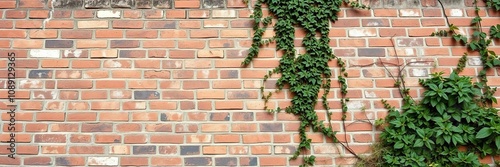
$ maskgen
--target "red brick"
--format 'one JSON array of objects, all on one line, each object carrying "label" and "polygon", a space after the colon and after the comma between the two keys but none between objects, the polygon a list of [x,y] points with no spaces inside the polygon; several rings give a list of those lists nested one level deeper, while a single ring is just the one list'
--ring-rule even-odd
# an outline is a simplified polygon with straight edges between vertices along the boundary
[{"label": "red brick", "polygon": [[181,10],[173,9],[171,10],[167,10],[166,13],[166,18],[169,19],[185,19],[186,17],[186,10]]},{"label": "red brick", "polygon": [[43,8],[45,5],[45,3],[41,1],[25,0],[20,0],[19,4],[18,4],[20,8]]},{"label": "red brick", "polygon": [[180,1],[174,1],[174,6],[176,9],[187,8],[199,8],[200,6],[200,2],[198,1],[182,0],[178,0]]},{"label": "red brick", "polygon": [[138,29],[143,28],[144,24],[144,22],[143,21],[139,21],[133,20],[135,21],[121,20],[113,20],[112,25],[113,28],[120,29]]},{"label": "red brick", "polygon": [[22,19],[26,18],[27,14],[27,12],[23,10],[6,10],[5,13],[5,18],[10,19]]},{"label": "red brick", "polygon": [[25,30],[0,30],[0,38],[25,38],[27,34]]},{"label": "red brick", "polygon": [[12,9],[16,8],[16,1],[0,1],[0,9]]},{"label": "red brick", "polygon": [[45,23],[45,28],[56,29],[72,29],[74,26],[74,21],[70,20],[50,20]]},{"label": "red brick", "polygon": [[15,28],[22,29],[37,29],[42,28],[43,25],[41,20],[16,20],[15,23]]}]

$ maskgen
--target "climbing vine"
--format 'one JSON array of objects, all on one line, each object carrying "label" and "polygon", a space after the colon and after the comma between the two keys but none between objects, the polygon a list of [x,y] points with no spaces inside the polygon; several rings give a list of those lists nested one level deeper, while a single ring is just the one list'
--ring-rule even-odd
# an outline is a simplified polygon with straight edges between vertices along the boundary
[{"label": "climbing vine", "polygon": [[[495,53],[487,48],[491,41],[486,33],[482,32],[481,19],[478,13],[479,9],[476,2],[476,16],[472,22],[475,30],[470,41],[465,35],[457,33],[459,28],[449,23],[446,17],[450,29],[436,32],[431,36],[452,36],[456,41],[465,45],[472,51],[478,51],[484,66],[478,75],[479,81],[472,84],[472,78],[457,75],[466,67],[467,54],[463,55],[456,69],[447,77],[443,77],[443,73],[433,74],[431,78],[419,81],[426,90],[422,101],[418,102],[413,100],[404,84],[403,75],[398,75],[398,82],[395,86],[399,88],[403,98],[402,112],[391,106],[386,101],[382,101],[390,113],[385,120],[376,121],[385,127],[381,135],[380,154],[375,154],[376,166],[481,166],[477,154],[481,156],[500,154],[500,121],[496,109],[491,107],[491,103],[496,103],[496,99],[493,95],[497,88],[488,87],[486,74],[488,70],[500,65],[500,61]],[[359,159],[365,160],[354,153],[347,145],[340,142],[336,137],[330,122],[330,110],[327,99],[330,89],[331,82],[335,75],[328,65],[329,61],[336,60],[340,68],[336,78],[340,85],[341,98],[340,102],[343,115],[341,121],[345,121],[348,108],[346,104],[349,99],[344,97],[347,93],[346,71],[345,62],[340,58],[334,55],[329,45],[329,24],[337,20],[337,14],[341,11],[340,7],[344,2],[357,9],[370,9],[356,1],[342,0],[257,0],[253,9],[254,33],[252,45],[247,56],[242,63],[242,66],[250,65],[253,59],[258,56],[261,47],[272,42],[276,42],[276,50],[283,53],[278,66],[265,75],[263,81],[265,82],[274,75],[279,75],[276,84],[276,92],[282,91],[285,86],[289,86],[289,90],[293,96],[290,106],[283,109],[279,107],[272,109],[268,108],[267,104],[273,92],[266,92],[265,87],[261,87],[261,94],[266,104],[265,109],[271,113],[284,111],[298,116],[300,121],[299,132],[300,142],[297,150],[290,159],[297,159],[301,152],[311,148],[311,139],[308,138],[306,129],[310,127],[314,132],[319,132],[339,143]],[[295,47],[295,27],[303,29],[306,33],[301,43],[305,48],[305,53],[299,54]],[[321,90],[323,90],[321,97],[323,107],[327,114],[327,124],[318,119],[315,109]],[[490,38],[500,38],[500,24],[490,28]],[[303,166],[314,165],[315,155],[303,156]],[[276,35],[268,39],[263,38],[264,33],[271,24]],[[500,0],[487,0],[488,5],[497,10],[500,5]],[[262,7],[265,3],[271,15],[264,18]],[[458,149],[463,147],[467,149]]]},{"label": "climbing vine", "polygon": [[[285,108],[268,109],[267,103],[272,94],[264,92],[265,87],[261,87],[261,92],[266,103],[265,109],[271,112],[280,112],[281,110],[298,116],[301,122],[299,129],[300,143],[297,150],[294,154],[291,159],[296,159],[302,151],[307,150],[311,148],[311,139],[307,138],[306,128],[311,127],[314,132],[321,132],[327,137],[332,138],[336,143],[338,141],[332,128],[331,124],[325,125],[318,117],[315,111],[315,106],[319,99],[318,95],[323,88],[322,105],[327,112],[328,123],[330,120],[330,115],[327,97],[330,91],[332,71],[328,65],[328,62],[335,59],[340,67],[340,73],[337,78],[341,88],[342,99],[340,101],[344,115],[341,120],[345,120],[347,109],[345,94],[347,93],[346,72],[344,61],[334,55],[329,45],[330,40],[329,36],[329,26],[331,22],[337,20],[337,14],[341,11],[340,7],[343,3],[347,3],[351,6],[356,8],[365,9],[368,7],[353,1],[343,0],[257,0],[252,17],[254,21],[254,32],[253,43],[246,58],[242,63],[243,66],[249,65],[253,59],[258,55],[260,47],[271,42],[277,42],[276,50],[283,52],[279,65],[264,76],[264,82],[268,80],[273,74],[280,74],[280,78],[276,81],[277,91],[281,91],[287,84],[289,87],[289,91],[294,95],[291,101],[291,105]],[[298,55],[297,51],[294,47],[295,33],[295,27],[300,27],[307,33],[301,42],[305,48],[305,53]],[[277,18],[276,22],[274,26],[275,36],[269,39],[262,39],[266,28],[272,23],[273,18]],[[314,154],[303,158],[303,166],[314,165],[315,159]],[[274,15],[263,18],[262,7],[263,4],[267,4],[269,12]],[[348,151],[353,152],[349,147],[345,147]]]},{"label": "climbing vine", "polygon": [[[474,0],[476,16],[470,24],[475,28],[470,41],[465,35],[457,33],[459,28],[448,22],[449,30],[442,30],[431,34],[431,36],[440,36],[445,37],[450,36],[460,43],[466,46],[471,51],[479,52],[483,67],[479,73],[477,82],[473,83],[472,78],[458,75],[466,66],[467,56],[466,52],[461,58],[457,67],[448,77],[444,77],[442,72],[432,74],[431,78],[418,80],[425,89],[422,100],[418,103],[409,96],[408,91],[404,90],[403,103],[401,111],[390,105],[386,101],[382,101],[389,113],[383,122],[379,122],[384,128],[380,136],[381,141],[377,149],[377,154],[362,160],[359,166],[469,166],[473,167],[480,166],[489,166],[480,163],[479,158],[488,155],[500,155],[500,118],[497,110],[490,105],[497,102],[493,95],[496,89],[487,85],[487,71],[500,65],[500,61],[496,53],[488,49],[492,38],[498,38],[498,29],[500,25],[490,27],[490,38],[482,30],[481,19],[477,5],[477,1]],[[486,3],[491,7],[500,2],[491,0]],[[406,89],[396,84],[399,89]],[[442,3],[438,0],[443,9]]]}]

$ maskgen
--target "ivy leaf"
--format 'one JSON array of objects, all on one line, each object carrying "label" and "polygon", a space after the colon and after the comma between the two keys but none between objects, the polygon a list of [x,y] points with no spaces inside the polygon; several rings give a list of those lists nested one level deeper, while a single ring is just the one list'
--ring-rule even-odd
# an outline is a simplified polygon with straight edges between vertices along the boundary
[{"label": "ivy leaf", "polygon": [[462,137],[458,134],[454,134],[452,137],[452,140],[455,146],[458,144],[456,143],[460,144],[463,143]]},{"label": "ivy leaf", "polygon": [[433,141],[429,140],[426,142],[425,143],[426,147],[430,149],[431,151],[432,149],[432,145],[430,144],[435,144]]},{"label": "ivy leaf", "polygon": [[444,103],[438,103],[436,106],[436,108],[440,114],[444,114],[443,113],[445,109],[446,108]]},{"label": "ivy leaf", "polygon": [[495,143],[497,147],[497,149],[500,149],[500,135],[495,138]]},{"label": "ivy leaf", "polygon": [[454,132],[461,133],[464,131],[460,128],[455,126],[450,129]]},{"label": "ivy leaf", "polygon": [[494,59],[493,61],[493,65],[496,66],[500,65],[500,60],[498,59]]},{"label": "ivy leaf", "polygon": [[404,147],[404,143],[401,141],[397,141],[394,146],[395,149],[400,149]]},{"label": "ivy leaf", "polygon": [[424,144],[422,139],[417,139],[415,142],[414,146],[412,147],[422,147]]},{"label": "ivy leaf", "polygon": [[444,140],[448,143],[450,143],[451,139],[451,136],[443,136]]},{"label": "ivy leaf", "polygon": [[424,136],[424,130],[423,129],[420,129],[416,130],[416,131],[419,137],[424,138],[425,134]]},{"label": "ivy leaf", "polygon": [[[475,24],[481,21],[482,19],[478,16],[476,16],[472,21],[472,22],[470,23]],[[476,32],[477,32],[477,31],[476,30]]]},{"label": "ivy leaf", "polygon": [[479,139],[485,138],[491,135],[493,131],[492,129],[488,127],[486,127],[482,128],[476,135],[476,138]]},{"label": "ivy leaf", "polygon": [[471,42],[469,45],[470,49],[474,51],[477,49],[476,43],[475,42]]}]

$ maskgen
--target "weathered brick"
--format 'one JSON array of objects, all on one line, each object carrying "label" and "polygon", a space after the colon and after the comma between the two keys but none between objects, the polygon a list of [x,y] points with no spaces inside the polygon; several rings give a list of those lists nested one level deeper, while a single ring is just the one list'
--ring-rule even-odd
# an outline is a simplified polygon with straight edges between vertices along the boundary
[{"label": "weathered brick", "polygon": [[76,8],[78,9],[82,7],[83,5],[84,0],[52,0],[52,2],[51,6],[55,8]]},{"label": "weathered brick", "polygon": [[111,7],[116,8],[132,8],[134,5],[134,1],[132,0],[111,0]]},{"label": "weathered brick", "polygon": [[118,157],[88,157],[87,162],[88,160],[88,165],[95,166],[117,166],[118,164]]},{"label": "weathered brick", "polygon": [[223,50],[199,50],[198,53],[198,58],[222,58],[224,57],[224,53]]},{"label": "weathered brick", "polygon": [[83,124],[81,128],[81,131],[84,132],[112,132],[113,130],[113,125],[109,123],[95,123],[93,124]]},{"label": "weathered brick", "polygon": [[184,158],[184,165],[187,166],[208,166],[212,164],[212,158],[206,157],[188,157]]},{"label": "weathered brick", "polygon": [[90,54],[91,58],[114,58],[118,57],[118,50],[114,49],[111,49],[107,50],[91,50]]},{"label": "weathered brick", "polygon": [[31,70],[29,73],[28,77],[31,78],[52,78],[52,70]]},{"label": "weathered brick", "polygon": [[363,57],[381,57],[385,56],[385,49],[381,48],[359,48],[358,51],[358,56]]},{"label": "weathered brick", "polygon": [[236,16],[236,10],[212,10],[212,17],[215,18],[235,18]]},{"label": "weathered brick", "polygon": [[283,131],[283,124],[281,123],[261,123],[260,126],[260,131],[263,132],[279,132]]},{"label": "weathered brick", "polygon": [[156,146],[133,146],[133,153],[134,155],[151,154],[156,154]]},{"label": "weathered brick", "polygon": [[45,3],[44,1],[40,1],[26,0],[20,0],[18,4],[18,7],[23,8],[43,8],[45,7]]},{"label": "weathered brick", "polygon": [[200,146],[180,146],[180,155],[200,155],[201,151],[200,150]]},{"label": "weathered brick", "polygon": [[[101,10],[102,11],[97,11],[97,17],[100,18],[120,18],[121,16],[121,11],[110,11],[112,10],[107,11]],[[126,0],[112,0],[115,1],[128,1]],[[130,2],[132,2],[131,0]]]},{"label": "weathered brick", "polygon": [[134,99],[143,99],[141,100],[148,99],[159,99],[161,94],[156,91],[134,91]]},{"label": "weathered brick", "polygon": [[148,9],[152,8],[153,5],[152,0],[136,0],[135,3],[135,7],[139,9]]},{"label": "weathered brick", "polygon": [[81,157],[58,157],[54,160],[56,161],[55,164],[59,166],[77,166],[84,165],[85,163],[85,158]]},{"label": "weathered brick", "polygon": [[113,48],[135,48],[139,47],[140,44],[139,41],[135,40],[112,40],[110,44],[110,47]]},{"label": "weathered brick", "polygon": [[203,8],[223,8],[225,7],[224,0],[203,0]]},{"label": "weathered brick", "polygon": [[258,158],[256,157],[241,157],[240,160],[240,165],[245,166],[257,166],[258,162]]},{"label": "weathered brick", "polygon": [[45,48],[72,48],[73,46],[73,41],[71,40],[46,40],[45,43]]},{"label": "weathered brick", "polygon": [[168,9],[172,8],[173,4],[172,6],[172,0],[153,0],[153,5],[155,8],[164,9]]},{"label": "weathered brick", "polygon": [[60,50],[56,50],[38,49],[33,49],[29,51],[30,53],[29,52],[30,57],[37,58],[59,58],[60,56]]},{"label": "weathered brick", "polygon": [[177,24],[177,22],[175,21],[148,21],[145,26],[149,29],[175,29]]},{"label": "weathered brick", "polygon": [[84,0],[84,4],[85,8],[93,9],[104,8],[109,8],[110,6],[110,0]]}]

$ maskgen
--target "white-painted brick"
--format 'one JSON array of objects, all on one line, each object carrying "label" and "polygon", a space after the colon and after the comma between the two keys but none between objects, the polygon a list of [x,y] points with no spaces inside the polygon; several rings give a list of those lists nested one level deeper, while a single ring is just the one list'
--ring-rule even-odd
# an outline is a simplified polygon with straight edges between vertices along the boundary
[{"label": "white-painted brick", "polygon": [[352,29],[348,31],[349,37],[372,37],[377,35],[376,30],[374,29]]},{"label": "white-painted brick", "polygon": [[236,11],[234,10],[213,10],[212,13],[213,18],[235,18],[236,16]]},{"label": "white-painted brick", "polygon": [[65,58],[66,57],[67,57],[71,54],[73,54],[75,58],[76,57],[77,58],[81,56],[82,52],[82,50],[64,50],[63,54]]},{"label": "white-painted brick", "polygon": [[109,166],[114,166],[118,165],[118,157],[89,157],[88,160],[88,164],[94,166],[104,166],[102,165]]},{"label": "white-painted brick", "polygon": [[40,49],[34,49],[29,51],[31,52],[29,53],[30,57],[35,58],[60,58],[60,50],[56,50]]},{"label": "white-painted brick", "polygon": [[482,64],[482,62],[480,58],[469,58],[467,62],[468,62],[469,65],[474,66],[481,66]]},{"label": "white-painted brick", "polygon": [[98,11],[97,13],[97,17],[100,18],[120,18],[121,16],[121,12],[119,11]]},{"label": "white-painted brick", "polygon": [[413,75],[411,76],[416,77],[424,77],[428,76],[428,71],[425,69],[413,69],[411,70]]},{"label": "white-painted brick", "polygon": [[346,104],[349,110],[350,109],[362,109],[364,107],[364,103],[363,103],[360,101],[350,101]]},{"label": "white-painted brick", "polygon": [[365,91],[365,97],[368,98],[376,98],[377,96],[375,92],[369,91]]},{"label": "white-painted brick", "polygon": [[418,9],[404,9],[400,10],[400,16],[405,17],[416,17],[421,16],[420,10]]},{"label": "white-painted brick", "polygon": [[463,11],[460,9],[451,9],[450,12],[450,16],[455,17],[462,17],[463,15]]}]

